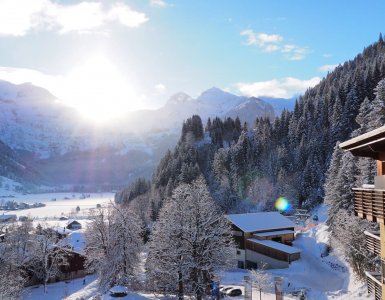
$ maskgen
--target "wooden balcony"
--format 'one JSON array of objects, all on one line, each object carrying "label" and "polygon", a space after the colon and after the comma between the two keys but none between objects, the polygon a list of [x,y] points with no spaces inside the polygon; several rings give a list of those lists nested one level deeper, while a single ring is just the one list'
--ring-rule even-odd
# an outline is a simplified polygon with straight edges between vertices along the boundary
[{"label": "wooden balcony", "polygon": [[366,219],[370,221],[379,222],[383,223],[384,221],[385,209],[384,211],[385,203],[385,190],[357,188],[353,188],[354,196],[354,209],[355,215],[361,218]]},{"label": "wooden balcony", "polygon": [[366,239],[366,246],[367,250],[375,255],[380,256],[381,252],[381,244],[380,233],[378,232],[372,232],[364,231],[364,232]]},{"label": "wooden balcony", "polygon": [[381,300],[382,298],[382,292],[381,277],[380,273],[372,272],[365,272],[367,280],[368,292],[369,294],[373,294],[374,295],[376,300]]}]

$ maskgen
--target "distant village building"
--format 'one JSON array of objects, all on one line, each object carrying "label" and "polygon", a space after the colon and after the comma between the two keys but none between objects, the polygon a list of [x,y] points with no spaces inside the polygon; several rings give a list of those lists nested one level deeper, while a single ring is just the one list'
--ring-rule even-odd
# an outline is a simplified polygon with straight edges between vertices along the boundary
[{"label": "distant village building", "polygon": [[13,215],[8,215],[2,214],[4,215],[0,215],[0,222],[12,222],[17,220],[17,216],[12,214]]},{"label": "distant village building", "polygon": [[67,226],[65,227],[68,229],[73,230],[77,230],[82,228],[82,226],[78,221],[74,220],[74,221],[69,222]]},{"label": "distant village building", "polygon": [[26,216],[19,216],[18,220],[21,222],[25,222],[28,221],[28,217]]},{"label": "distant village building", "polygon": [[233,235],[236,245],[236,257],[239,268],[257,268],[264,264],[269,268],[287,268],[291,262],[299,259],[301,250],[291,246],[292,242],[295,238],[294,233],[295,224],[289,219],[277,212],[262,212],[258,213],[236,214],[226,215],[232,225]]},{"label": "distant village building", "polygon": [[30,208],[30,204],[24,202],[20,202],[19,204],[18,202],[18,209],[28,209]]},{"label": "distant village building", "polygon": [[59,219],[59,220],[64,221],[68,220],[68,217],[64,216],[61,216]]},{"label": "distant village building", "polygon": [[381,257],[381,273],[375,272],[366,272],[368,289],[368,292],[373,295],[376,300],[385,299],[385,227],[384,223],[385,213],[385,127],[379,128],[351,139],[340,144],[339,147],[346,151],[350,151],[354,156],[361,157],[368,157],[377,160],[377,175],[375,179],[374,185],[365,184],[361,187],[353,188],[354,198],[354,214],[360,218],[379,223],[380,228],[380,232],[364,232],[366,236],[366,244],[367,250],[373,254]]}]

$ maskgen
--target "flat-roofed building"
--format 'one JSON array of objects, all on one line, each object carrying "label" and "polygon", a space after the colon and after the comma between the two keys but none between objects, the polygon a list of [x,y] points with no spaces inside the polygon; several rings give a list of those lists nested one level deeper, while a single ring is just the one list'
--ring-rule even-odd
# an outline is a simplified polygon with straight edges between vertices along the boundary
[{"label": "flat-roofed building", "polygon": [[295,236],[295,224],[289,219],[277,212],[262,212],[258,213],[236,214],[226,215],[232,225],[233,236],[237,246],[236,253],[236,258],[238,263],[238,267],[243,268],[258,268],[261,264],[265,264],[269,268],[286,268],[291,262],[300,258],[300,250],[291,246]]}]

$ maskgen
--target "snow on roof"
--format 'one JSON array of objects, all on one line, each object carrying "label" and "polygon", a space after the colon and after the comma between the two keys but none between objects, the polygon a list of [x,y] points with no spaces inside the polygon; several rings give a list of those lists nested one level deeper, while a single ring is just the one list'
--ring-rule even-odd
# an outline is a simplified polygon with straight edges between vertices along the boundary
[{"label": "snow on roof", "polygon": [[109,291],[112,293],[128,293],[129,291],[127,287],[121,286],[116,286],[112,287]]},{"label": "snow on roof", "polygon": [[57,226],[59,227],[52,227],[52,231],[53,230],[58,233],[61,234],[67,234],[71,231],[69,230],[64,227]]},{"label": "snow on roof", "polygon": [[69,220],[67,224],[69,225],[72,224],[80,224],[80,222],[76,220]]},{"label": "snow on roof", "polygon": [[63,246],[70,246],[72,250],[72,251],[76,252],[80,254],[84,254],[85,253],[84,249],[86,244],[84,236],[84,232],[79,230],[80,231],[73,231],[67,230],[67,233],[69,233],[65,238],[60,241],[60,245]]},{"label": "snow on roof", "polygon": [[380,235],[380,234],[381,233],[377,232],[364,231],[364,234],[372,237],[378,240],[381,240]]},{"label": "snow on roof", "polygon": [[284,244],[276,242],[269,240],[259,240],[251,238],[247,240],[257,244],[258,244],[277,250],[290,254],[300,253],[302,251],[299,249],[294,247],[288,246]]},{"label": "snow on roof", "polygon": [[245,232],[263,231],[270,230],[287,228],[291,227],[295,227],[295,224],[290,220],[284,216],[277,212],[262,212],[258,213],[234,214],[226,215],[229,221]]},{"label": "snow on roof", "polygon": [[290,234],[294,234],[294,231],[290,230],[283,230],[279,231],[273,231],[261,233],[254,234],[254,236],[261,237],[265,237],[279,235]]}]

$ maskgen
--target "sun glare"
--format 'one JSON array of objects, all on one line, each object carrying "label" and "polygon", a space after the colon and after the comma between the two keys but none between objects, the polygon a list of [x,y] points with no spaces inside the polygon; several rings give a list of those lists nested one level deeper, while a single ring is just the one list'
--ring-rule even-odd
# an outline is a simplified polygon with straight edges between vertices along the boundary
[{"label": "sun glare", "polygon": [[86,118],[95,122],[104,122],[115,118],[127,112],[138,108],[139,98],[135,93],[133,87],[129,85],[128,80],[124,77],[116,66],[104,56],[95,56],[74,69],[66,77],[63,94],[67,104],[75,108]]}]

